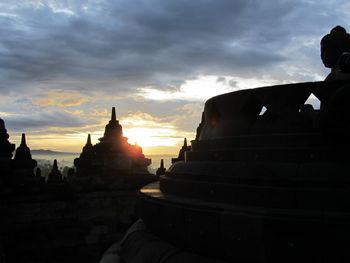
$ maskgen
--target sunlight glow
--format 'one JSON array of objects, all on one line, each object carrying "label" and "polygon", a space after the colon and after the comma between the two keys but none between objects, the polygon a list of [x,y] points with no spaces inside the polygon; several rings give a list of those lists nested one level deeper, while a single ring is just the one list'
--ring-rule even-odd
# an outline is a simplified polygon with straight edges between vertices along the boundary
[{"label": "sunlight glow", "polygon": [[168,128],[155,128],[157,129],[149,128],[130,128],[126,130],[125,129],[124,135],[128,138],[128,142],[132,144],[136,143],[142,147],[159,146],[175,146],[177,143],[179,139],[173,137],[176,135],[176,131],[173,130]]},{"label": "sunlight glow", "polygon": [[[86,142],[86,135],[82,136],[73,136],[70,134],[67,135],[63,134],[45,135],[41,135],[30,133],[26,135],[26,141],[28,146],[31,150],[36,149],[49,149],[54,151],[67,152],[72,152],[79,153]],[[10,139],[11,142],[15,144],[17,148],[20,144],[21,138],[21,134],[11,134]]]},{"label": "sunlight glow", "polygon": [[140,93],[139,95],[147,99],[156,100],[189,100],[194,101],[198,100],[202,101],[216,95],[233,91],[232,87],[225,85],[221,82],[217,82],[218,76],[200,76],[193,80],[187,80],[184,84],[180,86],[179,90],[175,91],[164,91],[155,89],[151,87],[139,88]]},{"label": "sunlight glow", "polygon": [[140,96],[146,99],[161,101],[168,100],[177,100],[200,101],[204,101],[214,96],[242,89],[253,88],[275,84],[279,83],[275,80],[268,77],[270,76],[263,76],[263,78],[252,78],[248,79],[239,77],[207,75],[208,76],[198,76],[196,79],[188,80],[180,86],[178,90],[174,91],[162,90],[151,87],[147,87],[139,88],[139,96]]}]

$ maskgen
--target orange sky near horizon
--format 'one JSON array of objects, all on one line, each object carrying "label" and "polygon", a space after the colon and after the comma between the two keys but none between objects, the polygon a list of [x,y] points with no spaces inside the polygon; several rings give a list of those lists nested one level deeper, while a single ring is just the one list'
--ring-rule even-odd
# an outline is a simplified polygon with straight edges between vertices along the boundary
[{"label": "orange sky near horizon", "polygon": [[[218,82],[218,76],[212,76],[208,75],[199,77],[182,85],[180,89],[172,92],[147,89],[141,90],[139,95],[146,99],[160,103],[167,103],[168,100],[176,100],[189,101],[178,108],[178,114],[169,115],[165,111],[163,116],[144,112],[137,108],[123,112],[123,106],[116,107],[117,117],[123,128],[123,136],[128,138],[128,141],[131,145],[136,143],[142,147],[144,154],[149,155],[167,154],[176,156],[183,144],[184,137],[189,142],[195,138],[196,129],[201,120],[201,116],[204,106],[205,100],[217,95],[239,89],[276,84],[276,80],[270,79],[250,79],[222,77]],[[26,133],[27,145],[32,149],[41,149],[65,152],[70,152],[79,153],[86,143],[87,135],[91,133],[91,139],[93,144],[98,143],[98,139],[103,136],[105,125],[109,122],[111,115],[111,109],[105,106],[98,108],[85,109],[83,103],[79,109],[74,110],[74,106],[61,105],[56,92],[49,92],[45,100],[42,98],[40,106],[48,112],[63,109],[60,111],[75,117],[78,121],[83,119],[84,123],[78,124],[73,123],[68,126],[49,126],[42,130],[38,129],[26,130],[20,131]],[[21,133],[8,131],[10,137],[10,141],[18,146],[21,138]],[[72,97],[71,93],[64,94],[62,92],[59,98]],[[6,126],[6,117],[11,117],[11,113],[3,114]],[[228,83],[235,81],[235,89]],[[85,98],[82,101],[88,102],[92,98]],[[112,103],[120,105],[119,100]],[[76,92],[73,96],[78,96]]]},{"label": "orange sky near horizon", "polygon": [[[185,138],[193,141],[206,101],[216,95],[240,90],[272,85],[323,80],[329,72],[320,59],[320,39],[336,25],[341,25],[349,32],[350,24],[349,2],[344,0],[335,1],[276,1],[272,4],[266,1],[207,1],[203,4],[196,1],[124,1],[98,0],[84,1],[30,0],[24,1],[6,1],[0,5],[0,27],[4,32],[0,41],[0,118],[4,120],[11,142],[19,146],[21,134],[25,132],[29,149],[47,149],[56,151],[80,153],[86,142],[87,134],[91,134],[93,145],[103,136],[104,129],[110,118],[111,108],[116,107],[117,117],[130,144],[138,143],[146,154],[177,154]],[[316,98],[310,98],[310,105],[320,104]]]},{"label": "orange sky near horizon", "polygon": [[[66,136],[38,136],[26,134],[26,140],[28,147],[32,150],[37,150],[41,149],[61,152],[65,152],[80,153],[82,149],[86,142],[86,136],[80,137],[70,138]],[[162,141],[160,141],[154,145],[147,143],[143,145],[143,141],[148,139],[145,137],[141,140],[137,140],[137,144],[141,146],[145,155],[177,155],[179,151],[183,144],[183,138],[179,139],[168,139],[164,141],[165,145],[161,145]],[[21,134],[10,135],[9,141],[15,144],[16,148],[20,145],[21,139]],[[101,136],[97,137],[92,135],[92,143],[96,144]],[[136,140],[130,140],[129,138],[128,143],[134,144]],[[190,142],[193,138],[188,137],[188,142]]]},{"label": "orange sky near horizon", "polygon": [[[128,138],[128,141],[131,145],[136,143],[141,146],[145,155],[177,155],[181,146],[182,148],[184,138],[170,138],[153,136],[151,133],[145,133],[145,129],[133,128],[129,130],[124,128],[124,136]],[[59,135],[37,135],[28,133],[30,134],[26,134],[26,141],[29,148],[35,150],[41,149],[64,152],[80,153],[87,140],[87,134]],[[10,134],[9,141],[18,147],[20,144],[22,134]],[[91,135],[92,144],[98,143],[98,138],[103,136],[103,131]],[[187,137],[188,141],[192,140],[196,134],[189,134],[188,132],[189,137]]]}]

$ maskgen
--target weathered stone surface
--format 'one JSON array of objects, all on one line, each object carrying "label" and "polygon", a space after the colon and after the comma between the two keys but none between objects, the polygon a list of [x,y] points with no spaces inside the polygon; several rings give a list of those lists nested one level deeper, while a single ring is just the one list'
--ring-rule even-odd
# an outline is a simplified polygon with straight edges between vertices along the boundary
[{"label": "weathered stone surface", "polygon": [[[282,85],[229,93],[212,98],[206,102],[199,136],[192,143],[190,151],[186,151],[184,160],[174,163],[160,179],[159,185],[153,184],[141,190],[137,205],[137,211],[147,226],[154,234],[184,250],[230,262],[296,262],[301,260],[331,262],[345,262],[350,258],[350,254],[345,245],[350,235],[349,155],[348,146],[350,140],[349,133],[348,103],[350,96],[348,89],[349,82],[335,81]],[[303,105],[310,94],[314,94],[321,100],[322,106],[321,110],[306,109]],[[348,234],[336,236],[340,228]],[[262,107],[267,108],[263,114],[259,113]],[[187,233],[182,235],[176,232]]]},{"label": "weathered stone surface", "polygon": [[97,262],[104,250],[113,242],[122,237],[126,229],[134,220],[132,216],[136,197],[134,191],[105,192],[83,193],[68,197],[60,198],[52,194],[26,195],[20,195],[12,196],[2,195],[0,223],[1,223],[0,236],[7,262],[53,262],[75,262],[84,259],[85,262]]}]

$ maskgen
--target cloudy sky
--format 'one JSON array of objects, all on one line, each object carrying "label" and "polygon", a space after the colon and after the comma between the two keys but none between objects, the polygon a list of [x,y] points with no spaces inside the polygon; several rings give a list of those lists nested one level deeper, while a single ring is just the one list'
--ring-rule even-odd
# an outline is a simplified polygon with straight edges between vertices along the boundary
[{"label": "cloudy sky", "polygon": [[255,0],[74,0],[0,1],[0,118],[4,119],[12,142],[18,145],[20,133],[25,132],[29,146],[33,149],[41,148],[64,151],[79,152],[85,142],[87,133],[91,133],[94,144],[101,135],[110,116],[111,107],[116,106],[118,117],[130,142],[139,142],[146,153],[176,153],[185,136],[192,140],[199,121],[205,100],[215,95],[239,89],[275,84],[321,80],[327,75],[328,70],[323,68],[319,54],[319,39],[338,24],[350,30],[350,2],[341,0],[271,0],[267,1]]}]

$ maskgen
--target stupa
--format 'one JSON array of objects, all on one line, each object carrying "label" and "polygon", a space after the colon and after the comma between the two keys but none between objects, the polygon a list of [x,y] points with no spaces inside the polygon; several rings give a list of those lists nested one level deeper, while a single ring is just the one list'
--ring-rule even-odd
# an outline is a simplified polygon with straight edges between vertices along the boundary
[{"label": "stupa", "polygon": [[15,144],[10,143],[8,139],[9,139],[9,136],[5,127],[5,123],[1,118],[0,121],[0,185],[5,184],[9,178],[10,177],[11,169],[11,162],[12,154],[15,149]]},{"label": "stupa", "polygon": [[[214,97],[207,101],[204,108],[204,118],[197,140],[191,141],[191,151],[186,151],[184,161],[175,162],[160,178],[160,182],[148,185],[140,191],[137,206],[137,211],[142,220],[135,224],[113,252],[126,263],[149,259],[141,262],[338,262],[348,262],[350,258],[348,246],[350,240],[349,155],[348,151],[350,126],[349,119],[350,81],[315,82],[280,85],[238,91]],[[322,109],[309,112],[303,110],[304,103],[312,93],[322,102]]]},{"label": "stupa", "polygon": [[180,150],[177,158],[172,158],[172,163],[174,163],[180,161],[184,161],[185,157],[185,152],[189,151],[191,150],[191,146],[189,145],[187,145],[187,138],[184,138],[184,142],[183,145]]},{"label": "stupa", "polygon": [[164,175],[166,170],[164,166],[164,161],[165,160],[161,159],[160,166],[156,171],[156,175],[159,176]]},{"label": "stupa", "polygon": [[63,181],[62,173],[59,171],[58,166],[56,158],[53,163],[52,169],[50,173],[48,175],[47,180],[47,184],[54,185],[60,185],[64,182]]},{"label": "stupa", "polygon": [[35,177],[34,173],[34,169],[37,165],[37,161],[32,159],[31,153],[29,148],[26,143],[26,137],[24,133],[22,133],[21,142],[20,146],[16,149],[16,151],[14,159],[12,162],[12,166],[14,175],[18,181],[18,182],[22,181],[22,182],[30,180],[34,178]]},{"label": "stupa", "polygon": [[115,107],[112,108],[111,118],[105,129],[104,136],[98,140],[100,142],[92,146],[90,134],[88,137],[86,145],[84,146],[79,158],[74,159],[74,163],[76,167],[77,178],[95,183],[121,183],[147,177],[149,174],[146,168],[151,164],[151,160],[145,157],[140,146],[136,145],[132,145],[127,142],[128,138],[124,137],[123,134],[122,127],[116,117]]}]

